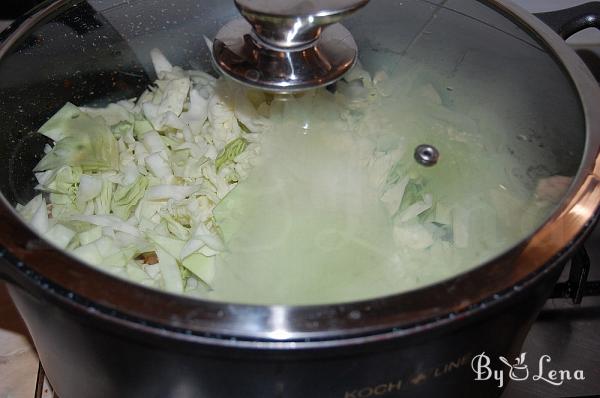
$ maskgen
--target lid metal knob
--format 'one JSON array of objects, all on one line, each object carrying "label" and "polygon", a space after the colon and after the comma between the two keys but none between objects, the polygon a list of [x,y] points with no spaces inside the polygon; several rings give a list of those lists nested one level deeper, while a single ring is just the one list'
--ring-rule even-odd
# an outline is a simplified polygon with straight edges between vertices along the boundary
[{"label": "lid metal knob", "polygon": [[300,91],[328,85],[342,77],[354,64],[357,58],[357,47],[349,31],[337,22],[365,6],[369,0],[235,0],[235,4],[244,18],[232,21],[223,27],[218,33],[213,43],[213,57],[216,67],[224,74],[243,84],[264,90],[282,93]]},{"label": "lid metal knob", "polygon": [[336,23],[353,13],[367,4],[369,0],[239,0],[234,1],[241,14],[252,26],[258,37],[264,42],[281,49],[286,49],[308,45],[317,40],[326,26]]}]

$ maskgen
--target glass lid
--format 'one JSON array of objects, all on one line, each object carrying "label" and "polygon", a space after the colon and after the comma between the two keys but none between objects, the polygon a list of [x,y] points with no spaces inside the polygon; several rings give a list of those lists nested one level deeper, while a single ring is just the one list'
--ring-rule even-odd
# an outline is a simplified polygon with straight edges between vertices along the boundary
[{"label": "glass lid", "polygon": [[551,52],[535,35],[483,1],[373,0],[341,22],[359,49],[354,66],[340,79],[324,87],[285,94],[261,91],[220,75],[213,66],[214,39],[224,25],[241,17],[233,1],[148,1],[92,0],[47,2],[45,10],[28,20],[8,36],[0,53],[2,132],[0,186],[3,195],[34,231],[74,257],[105,272],[153,288],[217,302],[302,305],[349,302],[403,293],[455,277],[520,247],[556,210],[579,168],[586,142],[584,117],[576,89]]}]

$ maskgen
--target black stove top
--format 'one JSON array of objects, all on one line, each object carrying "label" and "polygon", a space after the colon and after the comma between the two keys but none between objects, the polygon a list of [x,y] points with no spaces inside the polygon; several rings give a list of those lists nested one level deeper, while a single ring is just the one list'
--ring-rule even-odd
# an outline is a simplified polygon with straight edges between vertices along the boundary
[{"label": "black stove top", "polygon": [[10,20],[15,18],[23,14],[35,6],[42,2],[42,0],[2,0],[0,10],[0,20]]}]

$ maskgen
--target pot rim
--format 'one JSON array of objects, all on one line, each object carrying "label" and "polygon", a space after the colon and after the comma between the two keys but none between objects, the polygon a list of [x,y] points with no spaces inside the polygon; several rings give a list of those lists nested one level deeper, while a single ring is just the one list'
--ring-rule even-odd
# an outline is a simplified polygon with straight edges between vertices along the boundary
[{"label": "pot rim", "polygon": [[[17,268],[52,288],[48,290],[62,301],[80,307],[84,301],[87,309],[94,308],[106,319],[158,334],[166,328],[219,341],[235,338],[236,344],[264,342],[271,345],[296,347],[322,341],[355,339],[361,336],[381,336],[386,333],[407,334],[453,320],[484,309],[489,301],[498,301],[520,290],[574,247],[584,230],[596,219],[600,205],[600,112],[592,107],[600,102],[600,91],[595,80],[585,65],[557,34],[534,16],[506,0],[482,0],[486,5],[503,14],[533,36],[552,54],[579,95],[586,126],[586,140],[580,168],[570,188],[557,210],[533,235],[518,243],[511,249],[469,271],[433,285],[389,296],[349,303],[302,306],[229,304],[203,300],[154,290],[115,277],[79,261],[43,240],[23,222],[4,196],[0,194],[0,218],[5,226],[0,231],[0,244],[16,257]],[[59,0],[39,8],[21,21],[0,46],[0,60],[32,28],[62,9],[79,1]],[[74,296],[84,299],[78,303]]]}]

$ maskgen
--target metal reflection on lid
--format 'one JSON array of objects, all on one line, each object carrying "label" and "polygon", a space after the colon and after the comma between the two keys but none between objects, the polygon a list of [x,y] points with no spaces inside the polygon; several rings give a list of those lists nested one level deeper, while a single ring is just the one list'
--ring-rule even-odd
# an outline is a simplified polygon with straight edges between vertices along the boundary
[{"label": "metal reflection on lid", "polygon": [[223,74],[247,86],[278,93],[291,93],[326,86],[338,80],[355,65],[358,53],[357,46],[350,32],[337,22],[366,5],[369,0],[326,0],[322,1],[278,0],[235,0],[236,5],[244,18],[234,20],[225,25],[217,34],[213,42],[213,60],[216,67]]}]

